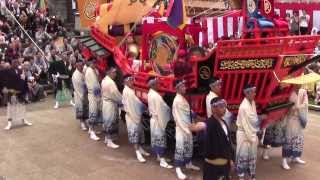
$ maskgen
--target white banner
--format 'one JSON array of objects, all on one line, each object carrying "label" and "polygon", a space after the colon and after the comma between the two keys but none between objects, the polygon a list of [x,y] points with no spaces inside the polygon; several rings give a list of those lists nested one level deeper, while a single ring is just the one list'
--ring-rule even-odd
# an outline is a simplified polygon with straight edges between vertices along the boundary
[{"label": "white banner", "polygon": [[213,28],[214,28],[213,25],[213,19],[214,18],[211,17],[207,18],[208,35],[208,42],[210,43],[214,43],[214,37],[213,33],[214,35]]},{"label": "white banner", "polygon": [[227,20],[227,24],[228,30],[227,28],[228,32],[228,37],[232,36],[234,34],[233,27],[233,17],[228,17]]},{"label": "white banner", "polygon": [[223,19],[223,17],[219,17],[217,18],[218,28],[218,38],[222,37],[223,36],[224,36]]},{"label": "white banner", "polygon": [[240,38],[241,34],[242,36],[243,26],[243,17],[242,16],[238,18],[238,38]]},{"label": "white banner", "polygon": [[313,12],[313,27],[316,27],[319,31],[320,29],[320,10],[316,10],[314,11]]}]

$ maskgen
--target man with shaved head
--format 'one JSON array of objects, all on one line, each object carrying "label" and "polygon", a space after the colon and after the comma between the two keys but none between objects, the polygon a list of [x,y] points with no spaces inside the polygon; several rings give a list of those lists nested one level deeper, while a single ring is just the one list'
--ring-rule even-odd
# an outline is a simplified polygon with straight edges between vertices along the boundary
[{"label": "man with shaved head", "polygon": [[187,179],[187,177],[182,171],[182,167],[184,166],[188,169],[199,171],[200,168],[192,164],[191,160],[193,153],[193,137],[192,133],[189,128],[189,126],[192,122],[191,114],[192,114],[191,108],[186,98],[186,85],[184,80],[178,80],[174,83],[177,93],[174,99],[172,109],[173,118],[176,123],[176,145],[175,154],[174,159],[175,157],[176,172],[178,179]]},{"label": "man with shaved head", "polygon": [[257,133],[259,130],[259,121],[256,109],[255,99],[256,93],[256,87],[252,85],[248,84],[244,88],[243,92],[245,97],[240,105],[238,114],[237,119],[237,128],[238,126],[237,135],[236,163],[237,172],[240,180],[244,180],[246,174],[248,174],[251,179],[254,180],[256,179],[256,173],[255,175],[256,167],[257,152],[258,140]]},{"label": "man with shaved head", "polygon": [[114,149],[119,148],[119,145],[115,144],[113,140],[118,133],[119,127],[119,106],[121,105],[122,97],[122,96],[116,85],[115,80],[117,76],[117,70],[115,67],[111,67],[107,70],[107,74],[105,77],[102,81],[101,85],[102,91],[102,99],[103,103],[102,108],[102,112],[104,125],[103,126],[106,134],[105,137],[105,143],[108,145],[106,146]]}]

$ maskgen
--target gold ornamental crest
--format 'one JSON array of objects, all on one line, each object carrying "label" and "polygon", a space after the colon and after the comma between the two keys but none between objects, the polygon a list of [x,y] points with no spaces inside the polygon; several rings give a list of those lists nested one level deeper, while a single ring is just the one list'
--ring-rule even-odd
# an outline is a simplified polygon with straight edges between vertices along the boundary
[{"label": "gold ornamental crest", "polygon": [[247,8],[249,13],[251,14],[256,10],[257,6],[255,0],[247,0]]},{"label": "gold ornamental crest", "polygon": [[269,0],[264,0],[264,10],[266,14],[269,14],[272,10],[272,6]]},{"label": "gold ornamental crest", "polygon": [[97,4],[96,0],[88,0],[85,2],[84,13],[86,17],[87,18],[91,20],[95,19],[96,15],[95,16],[96,2]]}]

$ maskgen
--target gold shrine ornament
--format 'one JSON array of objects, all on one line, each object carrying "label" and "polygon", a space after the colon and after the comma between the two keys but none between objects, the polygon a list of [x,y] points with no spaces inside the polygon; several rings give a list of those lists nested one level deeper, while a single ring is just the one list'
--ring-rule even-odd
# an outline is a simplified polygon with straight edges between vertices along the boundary
[{"label": "gold shrine ornament", "polygon": [[86,18],[90,20],[94,20],[96,16],[95,12],[96,8],[97,0],[87,0],[85,3],[84,13]]},{"label": "gold shrine ornament", "polygon": [[247,8],[249,13],[252,14],[256,9],[257,8],[255,0],[247,0]]},{"label": "gold shrine ornament", "polygon": [[264,0],[264,10],[266,14],[269,14],[272,10],[272,6],[269,0]]}]

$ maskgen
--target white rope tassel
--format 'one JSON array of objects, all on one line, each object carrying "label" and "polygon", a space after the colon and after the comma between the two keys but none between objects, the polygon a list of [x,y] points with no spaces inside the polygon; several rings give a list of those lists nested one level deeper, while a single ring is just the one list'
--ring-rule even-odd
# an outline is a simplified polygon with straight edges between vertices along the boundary
[{"label": "white rope tassel", "polygon": [[277,81],[280,82],[280,80],[276,74],[274,70],[273,73]]}]

